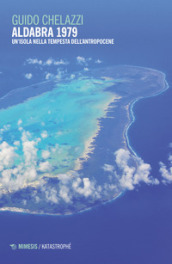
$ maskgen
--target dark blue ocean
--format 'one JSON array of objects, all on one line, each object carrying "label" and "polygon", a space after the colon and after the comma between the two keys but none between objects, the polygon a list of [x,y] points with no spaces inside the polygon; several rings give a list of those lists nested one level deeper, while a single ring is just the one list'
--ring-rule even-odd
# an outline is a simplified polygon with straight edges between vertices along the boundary
[{"label": "dark blue ocean", "polygon": [[[37,57],[41,59],[52,57],[66,58],[72,60],[77,56],[91,57],[103,60],[105,66],[123,64],[155,68],[165,73],[170,88],[164,93],[158,96],[142,100],[136,103],[133,110],[136,118],[128,133],[130,143],[132,147],[143,160],[152,165],[152,175],[159,178],[159,161],[166,162],[170,151],[169,144],[172,140],[172,92],[171,88],[172,84],[172,37],[171,32],[172,26],[172,2],[168,0],[105,0],[82,1],[76,0],[54,0],[44,1],[33,0],[27,1],[13,0],[7,0],[1,2],[0,15],[0,71],[5,73],[0,82],[0,96],[13,89],[27,85],[27,80],[22,77],[22,62],[29,57]],[[142,185],[133,191],[129,191],[114,201],[77,215],[63,217],[51,216],[42,216],[2,212],[0,214],[0,264],[33,264],[37,263],[44,264],[96,264],[172,264],[172,185],[166,185],[161,184],[157,186],[150,186]],[[100,37],[115,38],[116,45],[112,46],[30,46],[11,46],[11,15],[16,14],[71,14],[79,13],[84,15],[84,25],[80,31],[80,37]],[[42,250],[11,250],[9,244],[28,243],[72,243],[72,251]],[[38,75],[31,83],[40,81]]]}]

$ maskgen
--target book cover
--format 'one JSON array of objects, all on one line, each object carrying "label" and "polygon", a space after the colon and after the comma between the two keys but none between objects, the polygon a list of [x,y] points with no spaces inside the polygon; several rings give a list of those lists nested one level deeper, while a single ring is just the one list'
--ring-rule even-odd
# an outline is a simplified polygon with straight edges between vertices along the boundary
[{"label": "book cover", "polygon": [[0,17],[0,264],[29,264],[33,263],[52,264],[172,264],[172,245],[172,193],[171,189],[172,175],[172,147],[171,120],[172,106],[171,77],[172,18],[171,14],[172,4],[169,0],[138,0],[95,0],[91,1],[65,0],[41,0],[19,1],[6,0],[1,2]]}]

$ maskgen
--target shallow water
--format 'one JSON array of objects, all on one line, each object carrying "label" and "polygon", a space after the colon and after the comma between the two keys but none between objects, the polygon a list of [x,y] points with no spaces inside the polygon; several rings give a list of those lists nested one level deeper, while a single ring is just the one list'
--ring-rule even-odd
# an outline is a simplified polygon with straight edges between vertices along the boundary
[{"label": "shallow water", "polygon": [[[63,80],[50,82],[20,89],[11,92],[0,100],[3,107],[0,111],[1,135],[1,158],[0,162],[2,173],[0,180],[1,184],[2,202],[1,210],[23,211],[32,213],[69,214],[80,211],[112,199],[125,190],[121,182],[124,172],[122,167],[115,162],[115,153],[122,150],[122,153],[127,151],[128,146],[126,130],[132,121],[131,105],[137,100],[149,96],[153,96],[164,91],[167,87],[164,74],[152,69],[130,66],[116,66],[104,68],[95,69],[86,73],[79,72],[75,78],[70,80],[69,76]],[[140,160],[131,153],[127,155],[127,166],[131,166],[132,171],[137,170]],[[7,152],[7,159],[2,158]],[[43,89],[41,94],[42,85]]]}]

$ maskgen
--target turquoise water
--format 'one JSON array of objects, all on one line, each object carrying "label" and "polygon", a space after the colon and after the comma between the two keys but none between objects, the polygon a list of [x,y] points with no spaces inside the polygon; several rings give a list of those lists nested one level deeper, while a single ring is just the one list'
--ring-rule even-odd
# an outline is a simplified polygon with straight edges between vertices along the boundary
[{"label": "turquoise water", "polygon": [[[60,173],[64,173],[74,168],[76,161],[84,152],[86,143],[96,132],[98,128],[98,120],[106,114],[104,109],[113,99],[112,92],[106,91],[106,88],[114,84],[115,80],[111,80],[88,78],[81,78],[76,80],[72,80],[65,83],[55,84],[54,89],[37,96],[28,99],[22,103],[0,110],[1,138],[1,145],[4,140],[10,146],[14,148],[15,155],[13,161],[7,167],[13,169],[18,167],[16,166],[33,167],[37,176],[32,181],[37,179],[45,173],[51,176]],[[17,97],[21,90],[17,90],[17,93],[13,95]],[[15,177],[12,172],[11,177]],[[26,92],[23,89],[22,93]],[[39,166],[42,164],[43,168]]]},{"label": "turquoise water", "polygon": [[[72,75],[65,75],[60,81],[55,79],[51,81],[37,84],[15,90],[0,99],[1,108],[0,113],[0,131],[1,135],[0,150],[0,182],[1,206],[2,210],[22,211],[31,213],[52,214],[72,214],[89,208],[106,201],[113,199],[127,188],[133,189],[135,185],[144,182],[155,184],[154,178],[148,176],[150,166],[136,156],[129,153],[125,134],[127,126],[132,122],[130,105],[136,100],[143,97],[152,96],[165,90],[166,86],[165,75],[161,72],[146,68],[130,66],[114,66],[100,69],[96,68],[88,72],[80,71]],[[143,166],[146,170],[143,177],[136,177]],[[132,175],[127,172],[132,170]]]},{"label": "turquoise water", "polygon": [[[57,214],[70,214],[87,209],[103,202],[108,201],[116,197],[127,188],[133,189],[135,184],[135,176],[144,163],[143,161],[129,153],[125,134],[127,126],[132,122],[130,105],[136,100],[143,97],[152,96],[166,89],[165,75],[161,72],[146,68],[130,66],[114,66],[100,69],[96,68],[87,72],[79,71],[72,75],[67,74],[60,80],[55,79],[12,91],[0,100],[1,109],[0,114],[0,131],[1,135],[0,150],[0,192],[2,199],[2,209],[15,211],[20,210],[25,212]],[[149,176],[149,165],[145,164],[146,169],[144,181],[141,177],[136,181],[138,185],[142,181],[154,184],[154,179]],[[128,170],[133,172],[131,177],[125,179]]]}]

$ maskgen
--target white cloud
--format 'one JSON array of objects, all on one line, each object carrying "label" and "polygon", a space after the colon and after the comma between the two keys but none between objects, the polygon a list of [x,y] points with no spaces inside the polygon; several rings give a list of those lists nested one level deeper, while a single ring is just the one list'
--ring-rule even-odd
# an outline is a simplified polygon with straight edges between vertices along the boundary
[{"label": "white cloud", "polygon": [[1,135],[4,131],[8,131],[10,129],[11,125],[7,124],[8,125],[4,125],[3,128],[0,129],[0,130]]},{"label": "white cloud", "polygon": [[49,72],[45,72],[45,78],[46,80],[50,80],[54,78],[58,80],[62,80],[61,79],[64,73],[65,72],[59,69],[57,70],[57,74],[54,74]]},{"label": "white cloud", "polygon": [[57,66],[62,65],[68,65],[70,63],[66,61],[65,61],[61,59],[58,61],[54,61],[54,65],[59,65]]},{"label": "white cloud", "polygon": [[47,66],[52,66],[50,65],[58,66],[67,65],[70,63],[62,59],[58,60],[54,60],[53,58],[48,58],[47,61],[44,62],[44,65]]},{"label": "white cloud", "polygon": [[35,64],[42,65],[43,62],[41,62],[43,61],[36,58],[30,58],[25,61],[29,64]]},{"label": "white cloud", "polygon": [[[37,152],[38,152],[37,145],[39,142],[39,137],[35,140],[32,139],[32,135],[27,131],[23,131],[21,138],[22,148],[23,154],[19,156],[15,151],[17,150],[20,145],[20,141],[14,141],[14,147],[9,145],[7,142],[3,141],[0,145],[0,193],[16,191],[27,186],[27,184],[33,183],[39,179],[40,184],[41,180],[37,177],[39,177],[38,171],[41,172],[48,172],[53,168],[48,161],[42,162],[37,165],[38,161]],[[48,158],[48,152],[45,149],[43,156]]]},{"label": "white cloud", "polygon": [[160,162],[160,170],[159,170],[161,174],[161,175],[163,178],[163,182],[164,184],[169,183],[171,183],[172,181],[172,155],[169,155],[169,159],[168,157],[169,163],[169,167],[168,167],[162,162]]},{"label": "white cloud", "polygon": [[44,65],[49,66],[51,66],[53,64],[54,60],[52,58],[48,58],[46,62],[45,61]]},{"label": "white cloud", "polygon": [[19,127],[18,130],[21,131],[24,129],[21,127]]},{"label": "white cloud", "polygon": [[17,124],[18,124],[19,127],[22,123],[22,121],[23,120],[19,119]]},{"label": "white cloud", "polygon": [[9,168],[13,165],[15,157],[18,156],[15,153],[15,148],[9,145],[7,142],[3,141],[0,145],[0,171],[1,171],[5,168]]},{"label": "white cloud", "polygon": [[20,145],[20,141],[14,141],[14,143],[12,143],[16,146],[19,146]]},{"label": "white cloud", "polygon": [[56,60],[50,57],[51,58],[49,58],[45,61],[40,60],[37,58],[30,58],[26,60],[26,63],[29,64],[44,66],[53,66],[51,65],[58,66],[67,65],[70,63],[67,61],[62,59]]},{"label": "white cloud", "polygon": [[49,158],[50,156],[50,152],[47,150],[43,150],[42,153],[42,158],[45,159]]},{"label": "white cloud", "polygon": [[71,201],[71,199],[69,195],[69,188],[64,185],[62,186],[61,187],[59,192],[59,196],[67,203],[70,203]]},{"label": "white cloud", "polygon": [[48,136],[48,132],[47,131],[43,131],[41,134],[42,139],[43,138],[47,138]]},{"label": "white cloud", "polygon": [[27,204],[27,200],[24,199],[22,202],[24,206]]},{"label": "white cloud", "polygon": [[65,184],[67,184],[71,182],[72,180],[73,182],[73,180],[76,176],[76,174],[78,178],[80,176],[76,173],[77,174],[71,173],[67,173],[65,174],[59,174],[58,177],[59,181],[60,179],[60,183]]},{"label": "white cloud", "polygon": [[85,71],[89,71],[89,68],[85,67],[84,70]]},{"label": "white cloud", "polygon": [[[54,203],[59,203],[60,200],[62,200],[66,203],[72,203],[74,199],[80,199],[81,197],[92,200],[97,199],[102,199],[103,195],[107,196],[111,192],[117,193],[122,191],[126,189],[133,190],[135,186],[142,182],[149,184],[157,184],[159,183],[157,179],[153,179],[150,175],[150,165],[145,163],[138,157],[134,157],[135,161],[133,161],[133,157],[128,150],[123,149],[119,149],[115,154],[115,162],[114,166],[109,164],[104,164],[103,169],[107,172],[112,176],[111,183],[104,183],[102,186],[98,185],[94,179],[92,180],[87,177],[82,177],[76,172],[72,172],[65,174],[58,174],[58,184],[53,187],[48,186],[45,181],[42,187],[42,193],[45,197],[46,201]],[[25,132],[23,136],[23,144],[27,142],[27,147],[24,151],[25,152],[25,164],[19,166],[12,169],[7,169],[3,170],[2,178],[0,183],[11,188],[13,190],[23,187],[25,182],[31,182],[37,180],[38,175],[37,170],[43,172],[48,172],[52,170],[51,164],[47,161],[39,163],[38,168],[35,162],[37,159],[37,151],[36,147],[37,141],[29,140],[30,134]],[[50,153],[46,150],[42,150],[42,158],[48,158]],[[39,197],[38,193],[34,195],[37,196],[37,202],[39,202]],[[16,177],[15,181],[12,180],[14,174]]]},{"label": "white cloud", "polygon": [[40,162],[39,165],[39,170],[42,172],[48,172],[52,170],[52,168],[51,164],[47,161],[43,162]]},{"label": "white cloud", "polygon": [[31,80],[33,76],[32,73],[26,73],[25,76],[25,78],[29,80],[30,78]]},{"label": "white cloud", "polygon": [[99,59],[98,59],[96,60],[95,61],[96,64],[101,64],[103,62]]},{"label": "white cloud", "polygon": [[94,191],[95,190],[94,183],[89,180],[89,178],[85,178],[81,179],[82,178],[77,178],[73,183],[73,185],[72,185],[75,191],[81,195],[85,196],[86,197],[90,196]]},{"label": "white cloud", "polygon": [[45,188],[43,188],[44,194],[45,192],[46,200],[56,204],[59,202],[58,199],[57,194],[57,190],[54,188],[49,188],[45,190]]},{"label": "white cloud", "polygon": [[59,145],[57,144],[53,147],[51,147],[51,151],[53,152],[57,152],[55,151],[59,150]]},{"label": "white cloud", "polygon": [[7,185],[10,180],[12,174],[12,170],[10,169],[5,169],[7,170],[3,170],[1,173],[2,179],[1,177],[1,182],[5,185]]},{"label": "white cloud", "polygon": [[35,166],[31,164],[31,165],[25,168],[23,176],[24,179],[27,179],[27,182],[31,182],[35,180],[36,180],[37,176],[37,172]]},{"label": "white cloud", "polygon": [[45,79],[48,80],[52,79],[54,76],[54,74],[48,72],[48,73],[45,74]]},{"label": "white cloud", "polygon": [[74,79],[75,78],[75,74],[71,74],[70,77],[70,79]]},{"label": "white cloud", "polygon": [[114,170],[114,166],[109,164],[104,164],[103,169],[104,171],[113,172]]},{"label": "white cloud", "polygon": [[[118,193],[126,189],[133,190],[135,186],[143,182],[147,184],[156,184],[160,183],[157,179],[153,179],[150,175],[151,168],[149,164],[143,162],[143,160],[138,157],[133,157],[129,151],[124,149],[120,149],[115,152],[115,157],[114,164],[105,164],[102,168],[111,178],[109,182],[99,185],[94,178],[94,175],[90,175],[90,178],[84,176],[74,171],[64,174],[58,174],[58,184],[51,187],[44,181],[42,183],[39,177],[40,173],[48,172],[47,174],[52,171],[52,167],[49,161],[46,161],[50,156],[50,152],[47,150],[41,150],[41,156],[45,161],[39,162],[37,154],[39,149],[39,140],[31,138],[34,137],[29,132],[23,131],[21,139],[23,154],[22,160],[19,160],[16,155],[15,151],[20,144],[20,140],[18,143],[14,143],[15,147],[10,146],[7,142],[3,142],[0,145],[0,168],[1,172],[0,183],[0,192],[4,189],[11,191],[15,191],[26,186],[26,184],[36,182],[41,189],[41,200],[45,199],[50,202],[56,204],[62,201],[66,203],[71,203],[77,199],[81,200],[85,199],[92,202],[92,201],[100,199],[109,197],[109,195]],[[39,193],[37,191],[34,195],[36,203],[40,201]],[[47,131],[43,131],[40,136],[43,138],[49,137]],[[57,151],[59,147],[57,143],[50,151]],[[172,162],[172,157],[169,157],[169,161]],[[16,164],[15,161],[16,157],[18,159]],[[166,172],[168,171],[165,166]]]},{"label": "white cloud", "polygon": [[77,56],[76,61],[77,59],[77,63],[81,65],[86,64],[86,59],[85,58],[81,56]]},{"label": "white cloud", "polygon": [[134,190],[135,186],[142,182],[143,182],[147,184],[159,184],[159,181],[151,176],[150,175],[151,167],[148,163],[144,163],[142,159],[138,157],[134,157],[137,164],[133,165],[128,165],[132,163],[132,159],[131,155],[129,151],[124,149],[119,149],[119,150],[115,152],[115,160],[116,164],[120,171],[119,185],[124,189]]},{"label": "white cloud", "polygon": [[35,196],[34,199],[35,197],[35,202],[38,203],[39,203],[41,199],[40,198],[39,196]]},{"label": "white cloud", "polygon": [[[33,152],[33,156],[31,159],[30,154],[32,147],[24,146],[25,158],[25,163],[22,162],[18,165],[16,165],[15,160],[15,158],[19,158],[15,152],[15,148],[9,146],[7,142],[4,142],[1,144],[0,159],[1,174],[0,181],[0,192],[4,192],[4,190],[9,191],[15,191],[19,189],[24,187],[26,183],[34,181],[37,177],[37,174],[34,162],[33,163],[33,158],[35,154],[35,149]],[[27,142],[23,141],[23,144]]]},{"label": "white cloud", "polygon": [[24,131],[22,135],[22,141],[23,151],[24,153],[25,163],[27,166],[36,165],[37,159],[37,147],[36,149],[37,142],[33,140],[29,140],[28,138],[30,135],[30,134]]},{"label": "white cloud", "polygon": [[61,79],[63,76],[65,72],[59,69],[57,71],[57,75],[56,73],[55,77],[57,80],[61,80]]},{"label": "white cloud", "polygon": [[57,185],[53,187],[47,186],[45,182],[44,182],[42,187],[41,188],[46,200],[55,203],[59,202],[61,200],[66,203],[72,203],[74,199],[87,198],[89,197],[90,199],[95,198],[99,199],[101,196],[100,194],[102,190],[101,186],[96,186],[94,181],[91,180],[87,178],[80,178],[80,175],[76,172],[73,171],[66,174],[58,174],[58,181],[59,181]]}]

